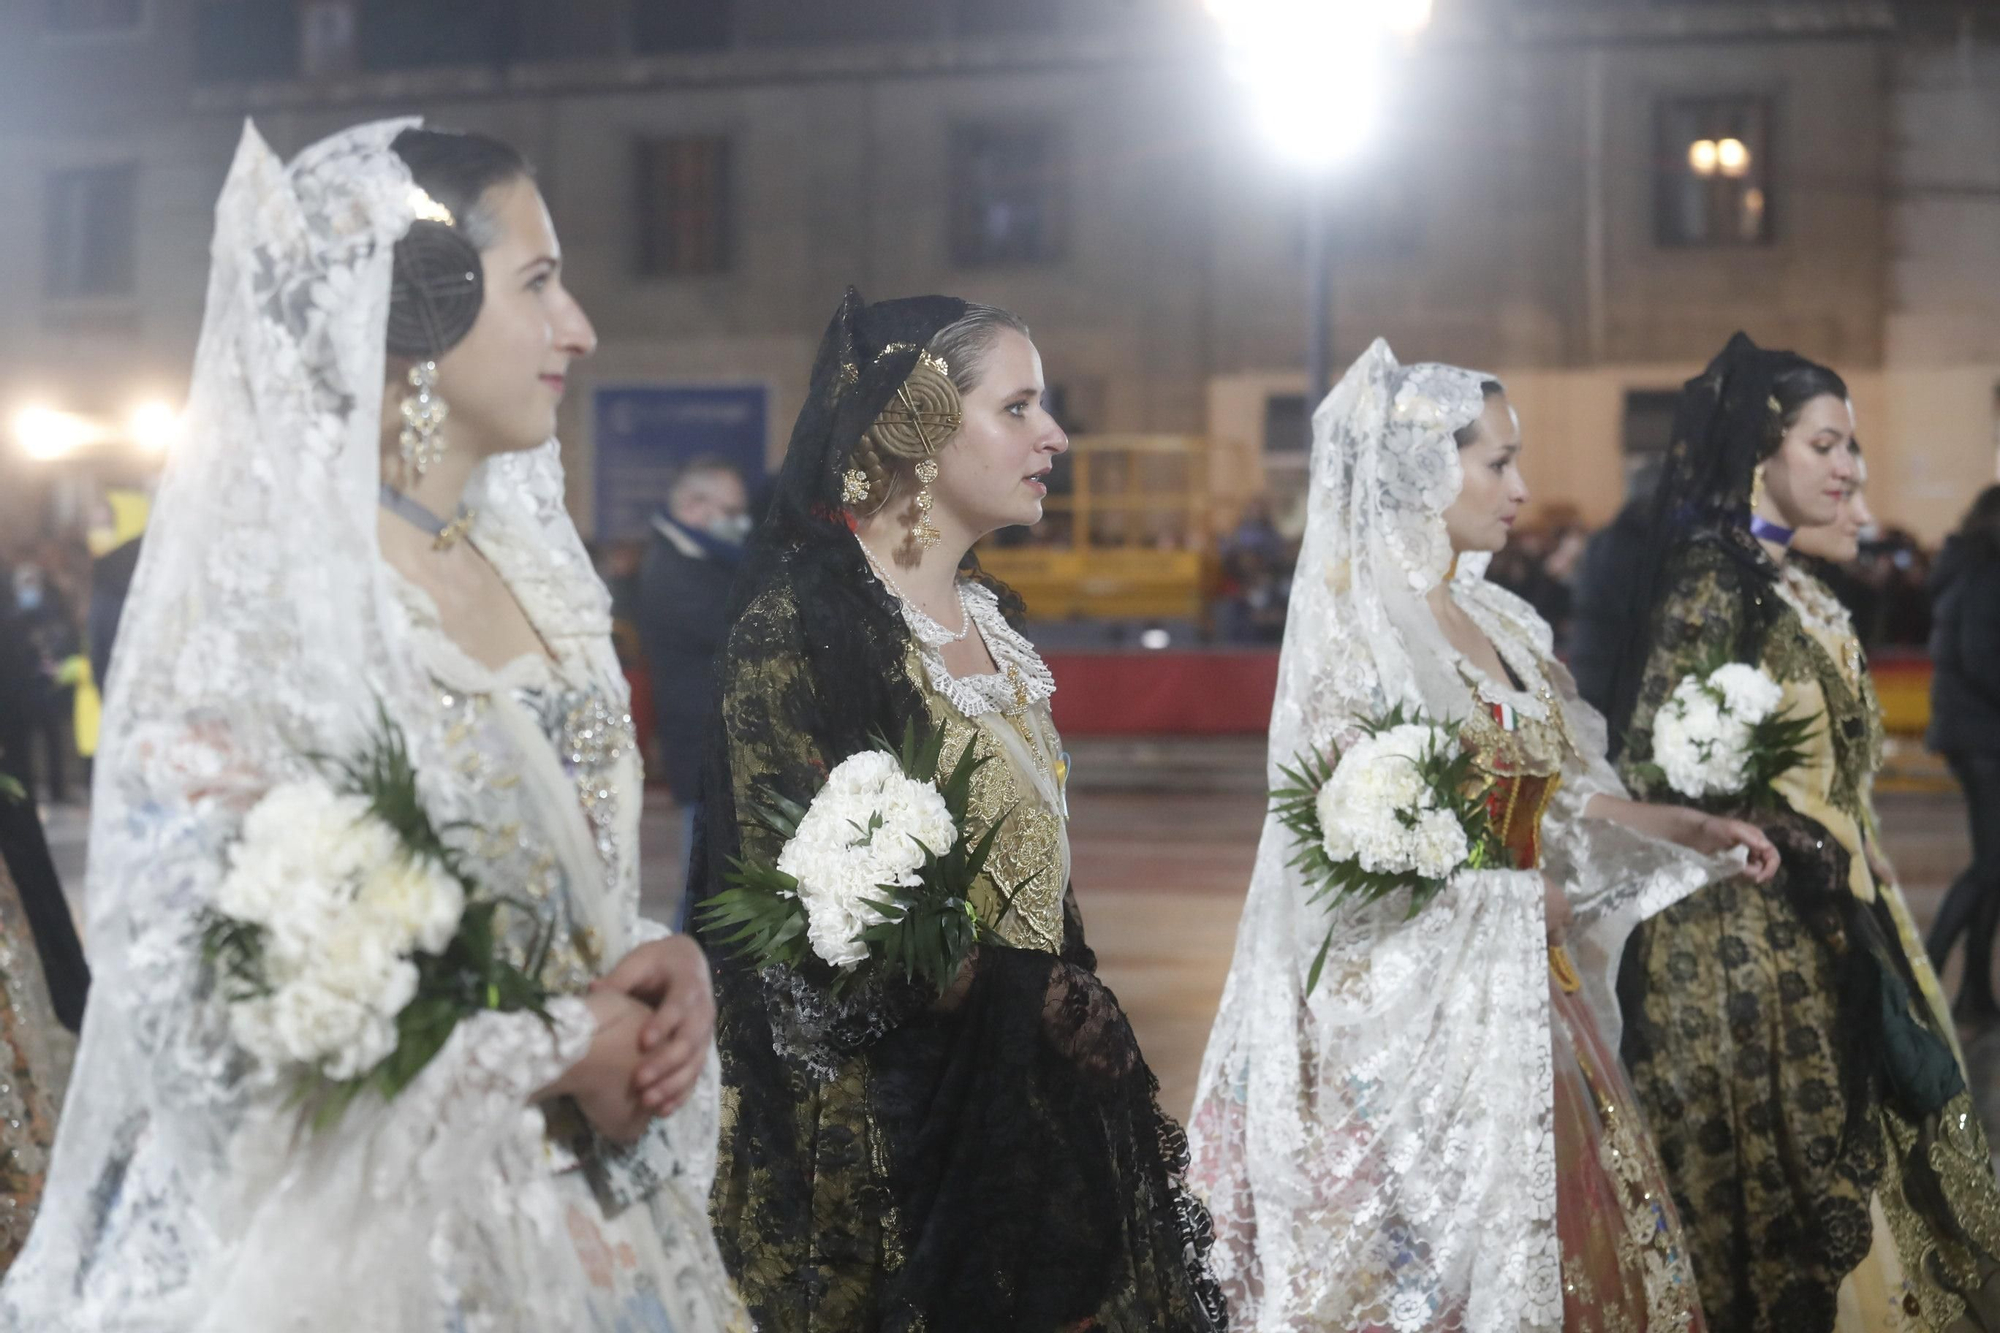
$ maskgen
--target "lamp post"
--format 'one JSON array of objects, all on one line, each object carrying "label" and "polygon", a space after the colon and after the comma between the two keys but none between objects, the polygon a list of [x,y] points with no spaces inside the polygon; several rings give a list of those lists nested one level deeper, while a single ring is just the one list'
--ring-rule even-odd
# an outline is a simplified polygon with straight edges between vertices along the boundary
[{"label": "lamp post", "polygon": [[1421,32],[1430,21],[1431,0],[1204,0],[1218,26],[1228,67],[1243,85],[1263,134],[1280,155],[1298,164],[1305,176],[1308,419],[1330,387],[1332,264],[1329,197],[1334,169],[1366,142],[1381,99],[1384,75],[1399,41]]},{"label": "lamp post", "polygon": [[1308,385],[1305,416],[1308,448],[1311,440],[1311,416],[1330,390],[1330,363],[1332,330],[1332,266],[1328,180],[1316,173],[1306,183],[1304,254],[1306,291],[1308,304],[1306,362]]}]

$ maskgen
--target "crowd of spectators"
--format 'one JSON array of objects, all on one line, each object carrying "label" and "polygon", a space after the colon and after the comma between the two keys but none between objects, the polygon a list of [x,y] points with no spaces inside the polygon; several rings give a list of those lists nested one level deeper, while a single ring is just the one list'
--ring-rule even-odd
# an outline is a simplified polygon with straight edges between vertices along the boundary
[{"label": "crowd of spectators", "polygon": [[[1548,506],[1492,558],[1487,577],[1524,598],[1553,627],[1558,652],[1570,663],[1590,698],[1594,676],[1609,672],[1609,656],[1631,627],[1624,624],[1633,562],[1647,540],[1647,503],[1635,500],[1606,525],[1593,531],[1571,507]],[[1867,650],[1922,651],[1930,635],[1931,599],[1926,589],[1934,558],[1908,530],[1887,525],[1864,540],[1860,557],[1850,565],[1820,571],[1852,614]],[[1246,505],[1236,525],[1218,540],[1214,628],[1218,641],[1236,644],[1275,644],[1281,642],[1298,544],[1274,523],[1269,507],[1260,500]]]}]

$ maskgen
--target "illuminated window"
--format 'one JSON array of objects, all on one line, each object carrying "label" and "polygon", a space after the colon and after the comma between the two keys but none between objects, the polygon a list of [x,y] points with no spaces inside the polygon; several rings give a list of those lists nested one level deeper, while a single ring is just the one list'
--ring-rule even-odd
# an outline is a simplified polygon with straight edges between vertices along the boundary
[{"label": "illuminated window", "polygon": [[1772,240],[1769,104],[1757,98],[1665,99],[1655,110],[1655,231],[1658,244],[1672,247],[1762,245]]}]

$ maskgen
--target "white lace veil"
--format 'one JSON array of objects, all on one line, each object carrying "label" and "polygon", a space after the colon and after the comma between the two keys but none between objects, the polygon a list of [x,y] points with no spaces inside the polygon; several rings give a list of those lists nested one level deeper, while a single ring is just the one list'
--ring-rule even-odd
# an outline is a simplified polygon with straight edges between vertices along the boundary
[{"label": "white lace veil", "polygon": [[1287,732],[1294,745],[1324,747],[1336,738],[1328,728],[1400,703],[1452,718],[1464,715],[1463,690],[1449,664],[1454,660],[1423,598],[1450,570],[1452,553],[1443,515],[1462,485],[1454,431],[1476,419],[1484,407],[1481,385],[1490,375],[1432,363],[1402,368],[1385,342],[1377,339],[1315,411],[1307,526],[1290,604],[1273,728],[1295,708],[1306,729]]},{"label": "white lace veil", "polygon": [[[1365,1326],[1498,1333],[1561,1328],[1560,1250],[1556,1234],[1550,1009],[1542,876],[1537,870],[1466,872],[1413,918],[1403,897],[1328,914],[1293,869],[1290,833],[1267,818],[1220,1012],[1204,1059],[1191,1125],[1196,1179],[1216,1220],[1215,1262],[1237,1322],[1270,1333]],[[1356,721],[1400,703],[1447,722],[1465,718],[1476,697],[1424,599],[1452,566],[1443,514],[1462,484],[1455,433],[1483,411],[1482,373],[1434,364],[1405,367],[1377,340],[1315,412],[1307,525],[1291,596],[1270,735],[1270,780],[1302,754],[1352,739]],[[1618,788],[1592,738],[1587,706],[1560,701],[1595,762],[1573,765],[1543,827],[1548,858],[1588,872],[1567,886],[1580,918],[1633,909],[1633,893],[1685,894],[1703,877],[1680,866],[1670,888],[1614,842],[1579,853],[1574,836],[1591,793]],[[1549,657],[1546,628],[1523,603],[1484,581],[1485,557],[1461,559],[1452,592],[1512,664]],[[1310,995],[1304,980],[1328,924],[1334,929],[1324,974]]]},{"label": "white lace veil", "polygon": [[[194,936],[242,814],[272,784],[303,773],[306,753],[351,753],[382,707],[405,725],[435,703],[378,548],[379,429],[393,245],[412,222],[412,178],[390,144],[412,119],[362,125],[313,145],[287,167],[247,124],[217,208],[207,301],[182,439],[166,470],[121,630],[96,769],[88,883],[88,945],[95,981],[41,1211],[29,1248],[8,1279],[6,1311],[71,1309],[79,1327],[192,1328],[214,1294],[212,1268],[283,1168],[265,1099],[255,1095],[204,985]],[[510,584],[537,588],[544,632],[602,640],[586,649],[611,681],[608,600],[566,512],[555,442],[534,451],[489,461],[473,484],[482,522],[513,533]]]}]

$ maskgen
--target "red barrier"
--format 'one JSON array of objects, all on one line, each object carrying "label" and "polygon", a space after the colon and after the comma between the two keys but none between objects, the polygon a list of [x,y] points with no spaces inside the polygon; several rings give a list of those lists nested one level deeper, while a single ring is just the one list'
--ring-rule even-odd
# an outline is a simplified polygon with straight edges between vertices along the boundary
[{"label": "red barrier", "polygon": [[1052,703],[1056,724],[1065,735],[1261,735],[1267,732],[1277,679],[1278,654],[1274,651],[1141,652],[1053,652],[1044,655],[1058,686]]}]

